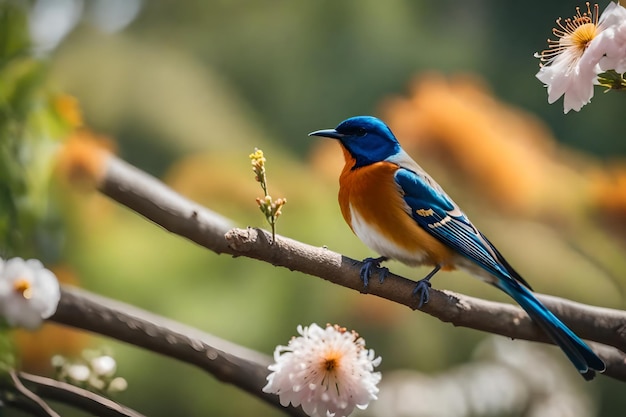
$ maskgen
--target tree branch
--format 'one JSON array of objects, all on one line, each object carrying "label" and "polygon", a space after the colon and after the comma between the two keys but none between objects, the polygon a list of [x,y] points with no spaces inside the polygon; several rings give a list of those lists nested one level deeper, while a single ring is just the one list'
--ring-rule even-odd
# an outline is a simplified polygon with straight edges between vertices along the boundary
[{"label": "tree branch", "polygon": [[[339,285],[359,291],[364,290],[358,275],[361,263],[324,248],[315,247],[277,235],[274,244],[270,244],[270,235],[261,229],[231,229],[231,221],[182,197],[157,180],[110,154],[107,159],[105,173],[98,186],[101,192],[171,232],[186,238],[217,253],[226,253],[236,256],[245,256],[319,277]],[[545,342],[551,342],[522,309],[512,305],[482,300],[448,291],[440,291],[432,289],[429,303],[423,307],[422,311],[454,325],[472,328],[513,338]],[[594,346],[607,365],[606,375],[626,381],[626,313],[618,310],[588,306],[559,298],[539,295],[540,299],[580,336],[616,348]],[[382,285],[376,280],[372,280],[368,292],[372,294],[416,309],[417,301],[412,295],[415,282],[390,273]]]},{"label": "tree branch", "polygon": [[220,380],[234,385],[260,398],[266,402],[294,416],[301,417],[305,416],[301,409],[292,407],[285,408],[280,405],[278,395],[263,393],[261,389],[266,383],[266,378],[269,373],[267,367],[270,363],[270,358],[257,352],[245,348],[190,327],[127,304],[90,293],[84,290],[63,285],[60,302],[56,312],[49,320],[58,323],[82,329],[103,335],[171,357],[196,366],[210,373]]},{"label": "tree branch", "polygon": [[31,403],[32,409],[37,415],[43,415],[49,417],[60,417],[60,415],[53,410],[43,399],[23,385],[23,384],[18,376],[16,371],[12,369],[8,371],[10,377],[13,384],[13,388],[27,400]]},{"label": "tree branch", "polygon": [[[123,406],[109,399],[92,392],[71,384],[44,377],[23,372],[15,373],[18,381],[22,380],[27,382],[39,396],[68,404],[101,417],[143,417],[143,415],[133,410]],[[57,413],[52,414],[48,412],[48,416],[53,415],[58,417]]]},{"label": "tree branch", "polygon": [[140,214],[168,231],[184,237],[219,254],[225,252],[234,254],[225,241],[224,234],[234,226],[232,221],[185,198],[171,189],[155,178],[144,172],[112,155],[108,155],[105,174],[99,185],[99,190],[104,194]]},{"label": "tree branch", "polygon": [[[339,285],[359,291],[364,290],[359,274],[362,263],[323,248],[314,247],[279,235],[272,245],[270,232],[259,229],[232,229],[224,236],[238,254],[257,259],[319,277]],[[457,326],[467,327],[513,338],[548,343],[553,343],[534,323],[522,309],[513,305],[485,300],[455,293],[451,291],[431,289],[429,302],[422,307],[421,311]],[[606,375],[626,382],[626,354],[613,347],[614,343],[620,347],[624,346],[622,330],[626,321],[626,313],[616,310],[590,306],[550,296],[538,295],[568,326],[582,337],[599,342],[590,344],[607,364]],[[377,279],[371,279],[368,293],[405,305],[415,310],[419,300],[413,296],[415,282],[389,272],[382,285]],[[593,326],[604,326],[599,329]]]}]

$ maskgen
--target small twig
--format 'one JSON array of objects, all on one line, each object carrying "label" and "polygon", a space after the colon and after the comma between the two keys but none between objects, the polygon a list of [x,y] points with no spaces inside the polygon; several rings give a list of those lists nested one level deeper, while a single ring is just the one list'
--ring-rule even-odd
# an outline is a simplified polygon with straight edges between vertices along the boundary
[{"label": "small twig", "polygon": [[248,156],[251,160],[256,181],[259,182],[264,193],[264,197],[256,199],[258,205],[265,217],[271,228],[272,238],[272,243],[274,242],[276,234],[276,224],[278,217],[282,214],[281,210],[283,206],[288,201],[284,198],[279,198],[274,201],[268,191],[267,176],[265,166],[266,159],[262,150],[255,148],[255,152]]},{"label": "small twig", "polygon": [[43,399],[23,385],[14,369],[10,369],[8,372],[10,376],[15,388],[19,393],[25,397],[31,402],[45,415],[52,417],[60,417],[60,415],[53,410]]},{"label": "small twig", "polygon": [[144,417],[143,415],[114,401],[92,392],[68,383],[44,377],[23,372],[19,372],[19,378],[26,381],[33,385],[38,393],[42,396],[52,400],[59,401],[101,417]]},{"label": "small twig", "polygon": [[31,401],[15,392],[15,386],[4,391],[0,390],[0,416],[4,416],[4,409],[13,409],[22,410],[25,414],[34,416],[35,417],[50,417],[49,414]]}]

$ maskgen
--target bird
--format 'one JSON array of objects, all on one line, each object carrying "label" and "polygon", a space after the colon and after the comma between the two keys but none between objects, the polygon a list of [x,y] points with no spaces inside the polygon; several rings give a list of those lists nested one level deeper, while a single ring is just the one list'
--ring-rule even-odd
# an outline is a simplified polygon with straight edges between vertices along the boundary
[{"label": "bird", "polygon": [[[369,248],[381,255],[377,258],[366,258],[359,274],[366,288],[372,272],[384,261],[394,259],[410,266],[429,265],[434,269],[418,282],[413,293],[420,296],[419,308],[429,300],[430,279],[441,270],[463,270],[505,292],[523,308],[534,322],[560,347],[586,381],[593,379],[597,372],[605,372],[606,366],[593,350],[535,297],[530,286],[442,188],[402,147],[389,127],[381,120],[372,116],[355,116],[342,121],[336,128],[312,131],[309,135],[333,139],[339,142],[344,155],[345,164],[340,175],[338,199],[342,215],[356,236]],[[388,272],[385,268],[380,268],[381,283]]]}]

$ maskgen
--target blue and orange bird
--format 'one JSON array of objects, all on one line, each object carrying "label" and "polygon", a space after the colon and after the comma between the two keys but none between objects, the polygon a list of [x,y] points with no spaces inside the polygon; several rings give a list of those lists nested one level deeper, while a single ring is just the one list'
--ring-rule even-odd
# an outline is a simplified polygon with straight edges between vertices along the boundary
[{"label": "blue and orange bird", "polygon": [[401,147],[391,130],[379,119],[369,116],[356,116],[343,121],[334,129],[317,130],[308,135],[338,139],[344,154],[345,164],[340,176],[339,203],[344,218],[354,233],[369,247],[383,256],[379,258],[366,258],[360,276],[366,287],[373,267],[379,267],[382,260],[395,259],[409,265],[431,265],[435,268],[424,278],[417,283],[414,293],[420,296],[420,307],[427,302],[431,278],[440,270],[462,269],[510,295],[563,351],[586,380],[594,379],[595,371],[604,372],[605,364],[586,344],[539,301],[531,292],[530,286],[511,266],[494,246],[472,223],[459,207],[444,191]]}]

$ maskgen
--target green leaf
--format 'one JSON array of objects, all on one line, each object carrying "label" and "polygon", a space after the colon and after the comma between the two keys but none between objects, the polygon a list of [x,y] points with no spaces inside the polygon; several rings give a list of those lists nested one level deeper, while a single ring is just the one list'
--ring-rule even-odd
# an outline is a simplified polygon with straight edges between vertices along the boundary
[{"label": "green leaf", "polygon": [[623,74],[620,74],[613,70],[610,70],[605,72],[598,75],[598,81],[600,85],[608,89],[605,91],[612,90],[626,90],[626,81],[624,78]]}]

